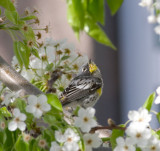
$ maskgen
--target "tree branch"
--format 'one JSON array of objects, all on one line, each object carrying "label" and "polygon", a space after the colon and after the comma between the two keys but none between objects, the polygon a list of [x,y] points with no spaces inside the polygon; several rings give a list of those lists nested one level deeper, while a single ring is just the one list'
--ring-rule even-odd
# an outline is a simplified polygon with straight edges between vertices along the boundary
[{"label": "tree branch", "polygon": [[0,81],[2,81],[7,87],[13,91],[16,91],[21,90],[25,93],[23,94],[32,94],[36,95],[44,93],[30,83],[22,76],[17,72],[8,64],[7,64],[5,60],[0,56]]}]

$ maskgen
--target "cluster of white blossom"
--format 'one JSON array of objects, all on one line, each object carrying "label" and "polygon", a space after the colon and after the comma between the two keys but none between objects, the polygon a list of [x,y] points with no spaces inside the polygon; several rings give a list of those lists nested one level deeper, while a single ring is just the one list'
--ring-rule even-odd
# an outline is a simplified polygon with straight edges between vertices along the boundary
[{"label": "cluster of white blossom", "polygon": [[[44,112],[48,112],[51,108],[49,104],[47,102],[47,97],[45,95],[41,95],[37,97],[38,96],[32,95],[31,94],[28,98],[28,105],[26,107],[26,112],[31,113],[35,116],[33,117],[40,118]],[[12,113],[14,117],[14,118],[10,123],[9,121],[8,128],[10,131],[14,131],[18,128],[22,131],[24,131],[26,129],[26,125],[24,121],[25,121],[27,117],[26,116],[23,112],[22,114],[18,108],[14,108],[13,113]]]},{"label": "cluster of white blossom", "polygon": [[[89,132],[91,129],[92,128],[96,126],[97,124],[94,118],[95,114],[95,109],[90,107],[86,109],[80,108],[78,112],[78,116],[75,120],[73,125],[74,125],[80,128],[83,133],[83,138],[85,146],[85,151],[92,151],[92,148],[98,148],[102,144],[102,140],[98,137],[98,134],[90,134]],[[80,148],[79,147],[80,137],[78,133],[75,129],[67,128],[63,134],[61,131],[55,131],[55,137],[56,141],[52,142],[52,147],[51,145],[50,151],[79,151]]]},{"label": "cluster of white blossom", "polygon": [[[45,92],[48,90],[48,80],[51,79],[52,73],[57,70],[59,70],[64,73],[62,75],[59,79],[57,79],[53,86],[56,90],[57,94],[61,93],[68,85],[73,75],[76,74],[82,65],[88,62],[88,57],[83,55],[83,57],[80,52],[76,51],[73,45],[68,43],[65,39],[63,40],[54,41],[52,38],[46,38],[41,47],[37,48],[34,50],[38,51],[39,57],[32,55],[31,55],[29,59],[30,59],[29,69],[27,69],[23,68],[21,71],[21,75],[38,87],[40,89]],[[12,65],[18,72],[20,69],[16,57],[13,57],[12,64]]]},{"label": "cluster of white blossom", "polygon": [[147,9],[150,13],[150,14],[147,19],[148,19],[148,22],[154,24],[152,23],[156,23],[157,24],[155,28],[154,29],[155,33],[159,35],[160,35],[160,1],[158,0],[141,0],[141,3],[140,1],[139,6],[144,7],[148,8]]},{"label": "cluster of white blossom", "polygon": [[126,128],[125,132],[126,136],[125,138],[121,137],[119,137],[116,139],[117,145],[114,150],[115,151],[136,151],[136,148],[140,148],[143,151],[159,151],[160,149],[160,140],[159,140],[157,135],[154,135],[149,123],[151,121],[152,117],[152,116],[148,111],[148,110],[144,108],[141,108],[137,111],[129,111],[128,116],[130,123],[128,127]]}]

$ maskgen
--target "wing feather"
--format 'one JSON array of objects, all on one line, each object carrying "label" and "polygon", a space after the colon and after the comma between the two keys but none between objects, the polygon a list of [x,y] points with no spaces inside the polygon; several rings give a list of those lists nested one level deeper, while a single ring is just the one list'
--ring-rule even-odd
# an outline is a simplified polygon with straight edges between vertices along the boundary
[{"label": "wing feather", "polygon": [[71,82],[67,88],[66,88],[62,94],[61,93],[60,99],[63,105],[70,103],[73,101],[77,101],[81,99],[86,97],[88,95],[93,93],[102,86],[102,80],[100,78],[87,76],[77,76],[79,77],[75,77]]}]

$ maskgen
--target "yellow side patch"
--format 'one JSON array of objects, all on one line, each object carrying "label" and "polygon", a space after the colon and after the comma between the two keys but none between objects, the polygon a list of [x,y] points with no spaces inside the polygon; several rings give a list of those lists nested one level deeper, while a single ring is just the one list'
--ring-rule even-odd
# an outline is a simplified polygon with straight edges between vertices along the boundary
[{"label": "yellow side patch", "polygon": [[63,101],[65,99],[64,95],[61,99]]},{"label": "yellow side patch", "polygon": [[97,70],[97,66],[94,64],[89,64],[89,69],[90,73],[92,73]]},{"label": "yellow side patch", "polygon": [[98,88],[100,89],[97,89],[97,93],[98,93],[100,97],[102,93],[102,88]]}]

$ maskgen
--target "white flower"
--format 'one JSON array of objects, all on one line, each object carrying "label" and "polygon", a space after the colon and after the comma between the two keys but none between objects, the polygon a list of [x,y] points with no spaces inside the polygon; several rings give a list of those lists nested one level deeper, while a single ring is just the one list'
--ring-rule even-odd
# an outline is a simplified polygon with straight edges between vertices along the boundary
[{"label": "white flower", "polygon": [[65,143],[63,147],[63,150],[66,151],[79,151],[79,145],[75,142],[71,143]]},{"label": "white flower", "polygon": [[156,90],[157,95],[158,95],[155,100],[155,104],[159,104],[160,102],[160,88],[159,86]]},{"label": "white flower", "polygon": [[126,130],[126,133],[130,138],[133,143],[133,144],[137,144],[137,146],[142,147],[144,147],[148,142],[148,140],[151,136],[151,130],[148,128],[147,128],[145,124],[136,122],[133,122],[133,124],[132,122]]},{"label": "white flower", "polygon": [[90,107],[86,109],[81,108],[78,112],[78,116],[75,120],[75,126],[80,127],[80,129],[84,132],[88,132],[92,129],[91,128],[96,126],[97,124],[97,123],[94,118],[95,113],[95,109]]},{"label": "white flower", "polygon": [[28,104],[30,105],[27,105],[26,110],[28,112],[33,114],[36,118],[40,118],[42,116],[43,112],[46,112],[50,110],[51,108],[49,104],[47,102],[47,97],[45,95],[41,95],[37,97],[38,96],[32,95],[31,94],[28,98]]},{"label": "white flower", "polygon": [[149,140],[147,145],[146,146],[146,147],[142,148],[141,147],[142,151],[160,151],[160,143],[159,139],[158,139],[154,136],[152,136]]},{"label": "white flower", "polygon": [[[59,97],[60,95],[62,92],[62,91],[63,90],[68,86],[70,82],[71,81],[67,79],[66,75],[62,74],[61,78],[55,82],[56,85],[58,89],[57,88],[57,93]],[[62,90],[61,90],[61,89],[62,89]]]},{"label": "white flower", "polygon": [[42,61],[38,58],[34,58],[34,59],[30,61],[30,66],[34,69],[42,69],[43,65],[42,67],[43,64]]},{"label": "white flower", "polygon": [[156,34],[160,35],[160,25],[159,25],[155,27],[154,30]]},{"label": "white flower", "polygon": [[31,135],[29,134],[23,133],[23,139],[25,142],[29,142],[30,138],[31,140]]},{"label": "white flower", "polygon": [[149,23],[156,23],[157,20],[155,15],[149,15],[151,16],[147,16],[149,17],[147,18]]},{"label": "white flower", "polygon": [[61,143],[65,142],[66,139],[61,131],[55,131],[55,137],[57,141]]},{"label": "white flower", "polygon": [[4,98],[3,102],[0,104],[8,106],[10,102],[11,103],[12,103],[16,100],[15,99],[19,97],[19,95],[20,91],[16,91],[18,92],[8,92],[4,97]]},{"label": "white flower", "polygon": [[98,137],[98,134],[84,134],[83,139],[84,139],[85,147],[85,151],[92,151],[92,148],[97,148],[102,144],[102,140]]},{"label": "white flower", "polygon": [[41,139],[40,139],[38,143],[39,147],[44,148],[45,148],[47,144],[46,141],[47,140]]},{"label": "white flower", "polygon": [[31,60],[30,61],[30,65],[34,73],[35,71],[34,70],[36,69],[36,73],[40,76],[42,76],[44,74],[46,66],[47,66],[47,62],[41,60],[41,59],[34,57],[30,57],[33,59]]},{"label": "white flower", "polygon": [[155,8],[158,10],[160,9],[160,1],[159,0],[155,0],[157,1],[154,3]]},{"label": "white flower", "polygon": [[49,63],[50,63],[54,62],[55,58],[55,49],[56,51],[55,47],[51,46],[47,46],[46,49],[46,53]]},{"label": "white flower", "polygon": [[129,120],[133,121],[134,122],[139,122],[144,124],[149,125],[149,123],[151,120],[152,115],[150,114],[149,113],[147,109],[143,108],[139,108],[139,110],[137,111],[129,111],[128,116]]},{"label": "white flower", "polygon": [[58,142],[63,143],[64,143],[63,150],[66,151],[78,151],[79,149],[78,140],[79,142],[80,138],[71,128],[67,128],[64,134],[60,133],[62,132],[56,131],[55,133],[55,137]]},{"label": "white flower", "polygon": [[80,138],[71,128],[67,128],[64,134],[65,142],[66,143],[71,143],[76,142],[77,143],[80,139]]},{"label": "white flower", "polygon": [[135,151],[136,150],[131,141],[130,142],[130,138],[128,138],[124,139],[123,137],[119,137],[116,139],[117,145],[114,150],[115,151]]},{"label": "white flower", "polygon": [[139,6],[144,7],[150,7],[152,5],[153,1],[151,0],[141,0],[141,3],[140,1]]},{"label": "white flower", "polygon": [[62,44],[63,45],[66,41],[66,39],[54,40],[51,38],[46,38],[44,44],[46,46],[51,46],[58,47],[59,50],[59,46],[60,48]]},{"label": "white flower", "polygon": [[16,67],[18,65],[18,61],[16,57],[17,56],[13,56],[11,63],[13,67]]},{"label": "white flower", "polygon": [[0,123],[0,127],[2,130],[5,129],[6,125],[4,121],[1,121]]},{"label": "white flower", "polygon": [[21,71],[21,74],[26,80],[31,81],[34,77],[34,72],[32,70],[28,70],[24,69]]},{"label": "white flower", "polygon": [[24,131],[26,127],[26,124],[24,122],[26,119],[26,115],[20,112],[18,108],[16,108],[13,110],[13,114],[15,118],[10,122],[9,121],[8,128],[10,131],[14,131],[18,128],[22,131]]},{"label": "white flower", "polygon": [[52,142],[51,145],[50,151],[64,151],[64,150],[61,146],[56,143],[58,142]]}]

